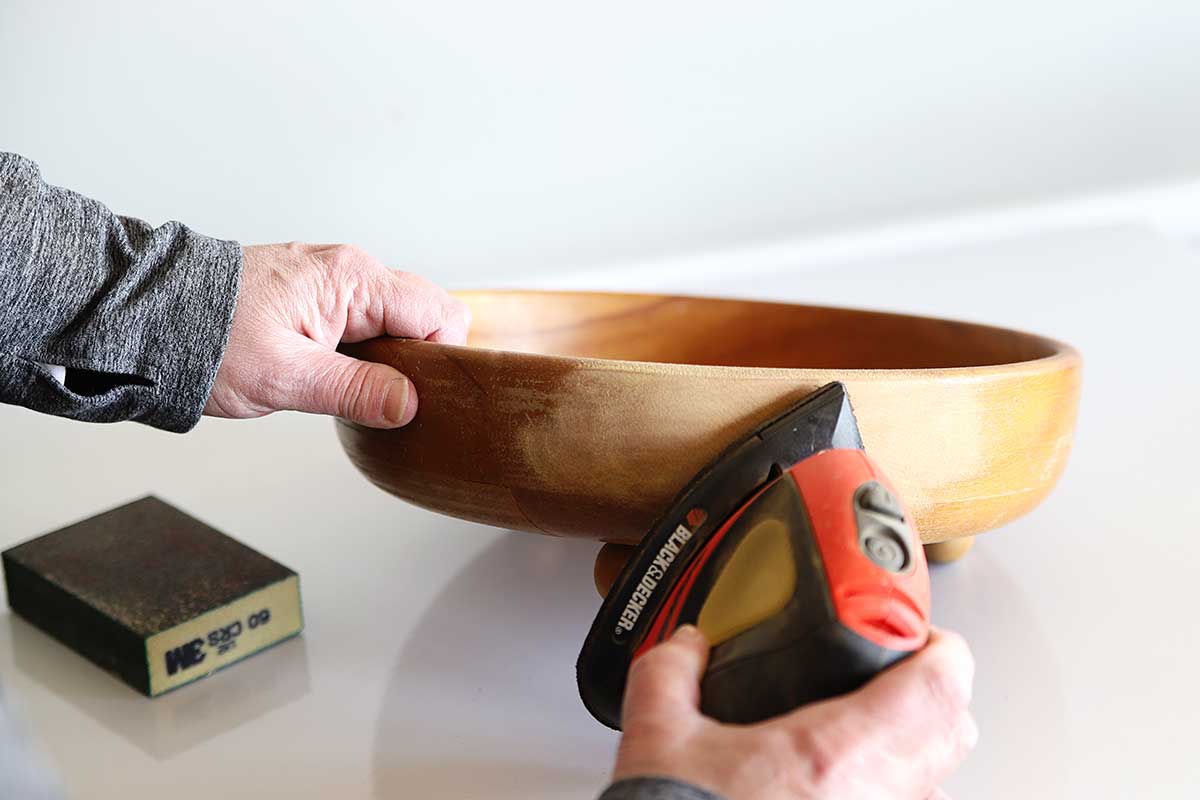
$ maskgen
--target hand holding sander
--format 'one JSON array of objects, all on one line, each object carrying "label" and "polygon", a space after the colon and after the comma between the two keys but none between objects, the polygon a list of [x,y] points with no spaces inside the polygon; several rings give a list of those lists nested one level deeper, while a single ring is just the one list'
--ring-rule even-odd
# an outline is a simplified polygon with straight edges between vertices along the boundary
[{"label": "hand holding sander", "polygon": [[582,648],[576,668],[582,702],[599,721],[618,730],[627,672],[635,659],[684,624],[697,625],[713,647],[701,686],[701,711],[723,722],[750,723],[777,716],[801,705],[852,691],[883,669],[924,646],[929,632],[930,587],[925,557],[911,519],[882,472],[867,458],[844,385],[832,382],[728,448],[689,483],[636,549],[607,595]]}]

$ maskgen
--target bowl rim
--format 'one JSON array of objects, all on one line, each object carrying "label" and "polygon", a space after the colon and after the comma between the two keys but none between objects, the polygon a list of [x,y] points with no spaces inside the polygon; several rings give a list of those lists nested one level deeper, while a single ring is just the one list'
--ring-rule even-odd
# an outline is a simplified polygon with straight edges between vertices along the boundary
[{"label": "bowl rim", "polygon": [[475,354],[491,353],[579,369],[700,377],[737,377],[742,380],[774,380],[812,376],[818,381],[837,375],[862,382],[922,379],[971,380],[1013,374],[1052,373],[1082,366],[1082,356],[1077,349],[1061,340],[1017,329],[960,319],[850,306],[805,304],[722,296],[718,297],[690,294],[538,289],[470,289],[451,291],[453,296],[466,300],[474,296],[521,295],[694,300],[719,303],[745,303],[801,309],[868,314],[906,320],[955,324],[1026,340],[1050,351],[1047,355],[1032,359],[992,364],[940,367],[852,368],[828,367],[765,367],[730,365],[713,365],[564,355],[472,345],[458,345],[380,336],[372,341],[404,341],[421,348],[436,348],[473,358]]}]

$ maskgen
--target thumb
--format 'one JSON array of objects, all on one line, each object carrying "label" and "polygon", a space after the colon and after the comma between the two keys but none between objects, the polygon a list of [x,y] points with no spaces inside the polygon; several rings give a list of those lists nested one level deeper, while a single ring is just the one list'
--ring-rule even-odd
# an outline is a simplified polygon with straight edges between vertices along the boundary
[{"label": "thumb", "polygon": [[770,723],[788,730],[821,730],[830,753],[840,752],[850,760],[871,752],[876,762],[872,779],[893,788],[893,795],[941,798],[934,790],[938,783],[957,767],[974,745],[978,732],[968,709],[975,663],[965,642],[958,635],[934,629],[925,648],[882,672],[861,688],[844,696],[800,708]]},{"label": "thumb", "polygon": [[708,660],[709,644],[700,630],[690,624],[677,629],[667,641],[654,647],[632,663],[627,680],[622,715],[622,727],[627,732],[644,722],[699,714],[700,682]]},{"label": "thumb", "polygon": [[417,398],[415,388],[407,377],[390,366],[356,359],[314,346],[305,359],[305,375],[296,410],[311,413],[334,415],[365,426],[377,428],[396,428],[407,424],[416,416]]}]

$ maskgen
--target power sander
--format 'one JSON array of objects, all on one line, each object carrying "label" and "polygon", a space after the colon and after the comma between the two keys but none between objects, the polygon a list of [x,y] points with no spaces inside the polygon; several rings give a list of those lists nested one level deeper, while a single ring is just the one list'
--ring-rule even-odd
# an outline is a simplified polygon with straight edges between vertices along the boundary
[{"label": "power sander", "polygon": [[608,593],[584,643],[576,666],[583,704],[603,724],[619,730],[626,677],[632,662],[683,624],[696,624],[713,647],[701,686],[701,710],[709,716],[728,723],[752,723],[773,717],[805,704],[849,692],[885,668],[924,646],[929,634],[930,587],[926,560],[910,517],[890,483],[866,455],[845,387],[831,382],[728,448],[683,488],[671,506],[645,536]]}]

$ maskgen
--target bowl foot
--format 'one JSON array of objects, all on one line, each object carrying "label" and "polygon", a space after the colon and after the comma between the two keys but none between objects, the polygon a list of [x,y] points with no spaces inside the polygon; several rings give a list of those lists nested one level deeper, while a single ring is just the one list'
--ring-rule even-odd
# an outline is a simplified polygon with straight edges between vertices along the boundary
[{"label": "bowl foot", "polygon": [[935,563],[948,563],[956,561],[961,558],[973,547],[975,536],[964,536],[957,538],[930,544],[924,546],[926,556],[929,561]]},{"label": "bowl foot", "polygon": [[635,550],[635,546],[607,543],[602,546],[596,557],[593,576],[597,590],[601,596],[605,597],[623,568],[626,562]]}]

